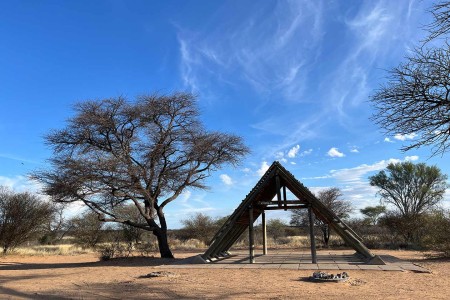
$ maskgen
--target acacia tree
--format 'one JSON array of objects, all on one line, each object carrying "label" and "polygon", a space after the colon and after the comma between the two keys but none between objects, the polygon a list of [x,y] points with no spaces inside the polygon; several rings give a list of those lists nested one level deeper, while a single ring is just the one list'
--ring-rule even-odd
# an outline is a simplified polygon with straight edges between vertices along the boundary
[{"label": "acacia tree", "polygon": [[[163,209],[188,188],[206,189],[205,179],[215,170],[226,164],[236,165],[249,150],[240,137],[220,132],[207,131],[199,120],[199,112],[194,95],[185,93],[177,93],[167,96],[153,95],[140,97],[133,103],[128,102],[122,97],[97,101],[90,101],[79,103],[75,106],[76,115],[70,119],[64,129],[54,131],[46,136],[46,141],[53,149],[50,169],[36,172],[33,177],[43,183],[45,192],[58,202],[82,202],[98,215],[101,221],[115,222],[152,231],[158,241],[161,257],[173,258],[167,239],[167,224]],[[120,213],[118,207],[132,204],[146,222],[137,222]]]},{"label": "acacia tree", "polygon": [[[329,209],[335,213],[339,218],[343,219],[348,218],[352,210],[351,204],[345,200],[341,199],[342,193],[339,188],[334,187],[323,190],[318,192],[317,199],[320,201]],[[292,210],[290,224],[296,226],[308,226],[309,222],[309,218],[308,213],[306,209],[296,209]],[[321,229],[323,241],[326,247],[328,247],[330,236],[330,232],[328,224],[317,218],[314,218],[314,225]]]},{"label": "acacia tree", "polygon": [[415,138],[413,142],[400,148],[405,151],[424,146],[432,146],[432,155],[443,154],[448,151],[450,143],[450,46],[446,38],[439,48],[426,43],[438,37],[445,37],[450,28],[450,4],[447,0],[433,5],[431,12],[435,20],[425,28],[430,32],[423,45],[413,50],[403,63],[388,72],[388,81],[377,90],[370,98],[375,110],[372,118],[387,134],[398,135],[414,134]]},{"label": "acacia tree", "polygon": [[0,186],[0,245],[3,249],[4,255],[8,251],[35,237],[44,230],[45,225],[52,217],[54,210],[51,204],[40,200],[37,196],[26,192],[16,193],[4,187]]},{"label": "acacia tree", "polygon": [[386,212],[386,207],[382,205],[377,205],[379,206],[368,206],[362,209],[360,209],[360,212],[366,216],[365,221],[371,225],[377,225],[380,216]]},{"label": "acacia tree", "polygon": [[369,177],[371,185],[379,188],[378,194],[383,202],[391,204],[395,206],[403,217],[413,218],[431,209],[442,200],[447,186],[447,176],[441,173],[440,169],[435,166],[428,166],[423,163],[415,164],[411,162],[403,162],[399,163],[390,163],[386,169],[373,176]]}]

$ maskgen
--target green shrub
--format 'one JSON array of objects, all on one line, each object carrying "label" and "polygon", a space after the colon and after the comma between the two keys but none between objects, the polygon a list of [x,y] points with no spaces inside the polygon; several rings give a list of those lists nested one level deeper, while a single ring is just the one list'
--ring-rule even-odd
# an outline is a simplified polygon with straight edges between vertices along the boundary
[{"label": "green shrub", "polygon": [[427,215],[424,224],[424,230],[425,234],[421,240],[421,245],[424,249],[436,251],[440,255],[446,257],[450,257],[450,211],[444,211],[436,211],[432,213]]}]

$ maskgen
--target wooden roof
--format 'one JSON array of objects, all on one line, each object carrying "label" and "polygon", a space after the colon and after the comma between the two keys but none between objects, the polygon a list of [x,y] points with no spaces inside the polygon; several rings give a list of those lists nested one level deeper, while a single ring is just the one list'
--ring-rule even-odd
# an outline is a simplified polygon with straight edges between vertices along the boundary
[{"label": "wooden roof", "polygon": [[[241,235],[249,226],[249,208],[253,207],[253,220],[256,220],[264,210],[306,208],[310,206],[315,216],[328,224],[335,232],[341,236],[348,246],[352,247],[360,254],[369,260],[376,258],[365,245],[361,242],[361,238],[350,228],[335,214],[320,202],[312,193],[278,162],[274,162],[254,187],[215,235],[211,241],[210,246],[202,256],[204,260],[209,261],[228,255],[228,251]],[[298,199],[286,199],[287,189]]]}]

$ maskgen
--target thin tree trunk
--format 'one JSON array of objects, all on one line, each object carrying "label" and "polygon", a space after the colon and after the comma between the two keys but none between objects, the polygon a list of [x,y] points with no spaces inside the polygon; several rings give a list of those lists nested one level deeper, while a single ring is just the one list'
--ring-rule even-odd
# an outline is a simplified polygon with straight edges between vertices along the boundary
[{"label": "thin tree trunk", "polygon": [[324,245],[327,249],[329,246],[330,233],[329,229],[328,224],[326,224],[322,227],[323,235]]}]

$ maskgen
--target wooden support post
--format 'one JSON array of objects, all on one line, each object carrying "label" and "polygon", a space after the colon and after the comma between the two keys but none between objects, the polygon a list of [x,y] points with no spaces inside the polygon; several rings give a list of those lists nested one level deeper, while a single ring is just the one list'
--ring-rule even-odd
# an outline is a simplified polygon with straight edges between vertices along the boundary
[{"label": "wooden support post", "polygon": [[263,211],[262,214],[262,225],[263,243],[263,255],[266,255],[267,253],[267,235],[266,220],[265,211]]},{"label": "wooden support post", "polygon": [[311,205],[309,205],[308,208],[308,212],[310,227],[310,236],[312,263],[317,263],[316,250],[315,240],[314,231],[314,225],[312,211]]},{"label": "wooden support post", "polygon": [[251,205],[249,208],[249,257],[250,263],[254,263],[255,262],[254,251],[254,238],[253,221],[254,223],[253,216],[253,208]]},{"label": "wooden support post", "polygon": [[278,207],[282,208],[282,202],[281,193],[280,189],[281,189],[280,179],[278,174],[276,174],[275,177],[276,189],[277,197]]},{"label": "wooden support post", "polygon": [[287,199],[286,186],[283,186],[283,190],[284,210],[287,211]]}]

